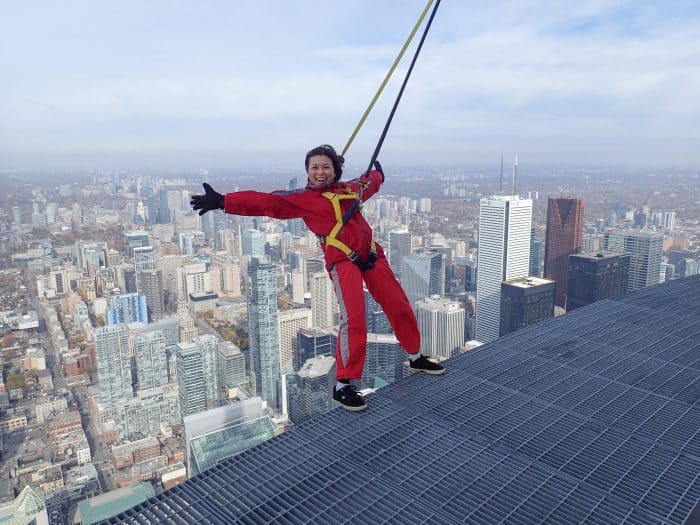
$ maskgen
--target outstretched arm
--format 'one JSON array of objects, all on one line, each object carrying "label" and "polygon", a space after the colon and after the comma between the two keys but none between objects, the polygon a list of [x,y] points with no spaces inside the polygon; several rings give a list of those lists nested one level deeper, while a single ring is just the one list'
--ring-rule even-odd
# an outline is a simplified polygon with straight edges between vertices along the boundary
[{"label": "outstretched arm", "polygon": [[304,215],[305,202],[300,192],[281,192],[266,193],[255,191],[242,191],[230,193],[223,195],[217,192],[207,183],[203,183],[205,194],[192,196],[190,202],[194,211],[199,210],[200,216],[209,211],[217,209],[221,209],[230,214],[250,216],[265,216],[280,219],[300,218]]},{"label": "outstretched arm", "polygon": [[194,211],[199,210],[199,214],[200,216],[209,211],[217,209],[224,209],[224,196],[216,191],[207,183],[203,183],[205,194],[201,195],[195,195],[191,196],[190,203]]}]

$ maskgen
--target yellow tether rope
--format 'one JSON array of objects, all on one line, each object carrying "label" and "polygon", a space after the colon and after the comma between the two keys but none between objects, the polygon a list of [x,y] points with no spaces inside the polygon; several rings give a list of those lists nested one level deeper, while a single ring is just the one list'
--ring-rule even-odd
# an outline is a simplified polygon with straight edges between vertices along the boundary
[{"label": "yellow tether rope", "polygon": [[428,0],[426,5],[418,20],[391,67],[356,127],[342,151],[341,155],[345,155],[356,136],[386,85],[411,42],[415,34],[422,23],[434,0]]}]

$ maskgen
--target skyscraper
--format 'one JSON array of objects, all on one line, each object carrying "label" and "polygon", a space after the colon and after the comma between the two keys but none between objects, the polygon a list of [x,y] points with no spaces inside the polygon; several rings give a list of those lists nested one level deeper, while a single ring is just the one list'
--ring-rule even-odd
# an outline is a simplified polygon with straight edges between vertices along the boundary
[{"label": "skyscraper", "polygon": [[659,283],[659,277],[661,269],[661,261],[663,253],[663,235],[655,232],[611,229],[606,232],[605,239],[605,250],[620,253],[625,253],[631,255],[626,291],[628,293],[640,290],[648,286]]},{"label": "skyscraper", "polygon": [[338,321],[338,316],[339,308],[332,281],[326,271],[321,271],[311,275],[311,304],[313,327],[320,328],[336,325]]},{"label": "skyscraper", "polygon": [[315,415],[327,412],[332,408],[332,399],[331,394],[335,381],[335,361],[333,357],[324,355],[306,360],[298,373],[286,374],[287,388],[287,399],[289,418],[296,424],[300,424]]},{"label": "skyscraper", "polygon": [[161,330],[136,334],[134,343],[137,381],[139,390],[143,390],[165,385],[168,381],[166,349],[164,336]]},{"label": "skyscraper", "polygon": [[566,307],[567,311],[604,299],[612,299],[623,296],[626,292],[631,255],[610,254],[578,254],[569,256],[568,289]]},{"label": "skyscraper", "polygon": [[516,330],[536,323],[554,317],[554,306],[555,284],[553,280],[534,277],[528,277],[508,280],[502,283],[500,330],[500,335],[503,336]]},{"label": "skyscraper", "polygon": [[100,398],[102,406],[106,409],[113,409],[118,400],[133,398],[131,364],[128,343],[128,327],[123,323],[110,326],[95,328],[95,354],[98,382],[100,389]]},{"label": "skyscraper", "polygon": [[277,269],[275,265],[263,262],[256,258],[252,258],[248,270],[248,296],[249,336],[253,378],[255,385],[255,393],[274,408],[280,409],[280,372],[277,309]]},{"label": "skyscraper", "polygon": [[225,390],[243,385],[247,380],[245,370],[245,356],[235,344],[228,342],[220,343],[218,351],[220,382],[221,387]]},{"label": "skyscraper", "polygon": [[540,267],[542,252],[542,241],[537,237],[536,232],[534,227],[531,230],[530,255],[530,268],[529,275],[539,277],[540,275]]},{"label": "skyscraper", "polygon": [[145,297],[148,320],[152,322],[162,317],[165,309],[164,304],[164,293],[162,283],[162,274],[161,270],[144,270],[138,273],[137,280],[140,293]]},{"label": "skyscraper", "polygon": [[393,334],[368,334],[367,339],[367,349],[361,382],[361,388],[378,388],[395,382],[401,379],[403,375],[403,363],[407,355],[399,345],[397,340]]},{"label": "skyscraper", "polygon": [[114,296],[109,299],[107,314],[107,320],[109,325],[113,325],[121,323],[125,323],[140,322],[144,324],[148,324],[148,313],[146,300],[145,296],[136,294],[128,294],[124,295]]},{"label": "skyscraper", "polygon": [[403,229],[399,230],[393,230],[389,232],[389,248],[387,256],[389,264],[396,274],[400,277],[402,258],[412,253],[412,235],[408,230]]},{"label": "skyscraper", "polygon": [[424,299],[432,295],[445,295],[445,258],[443,253],[429,250],[425,250],[403,257],[401,265],[401,284],[405,291],[410,303],[415,310],[416,302]]},{"label": "skyscraper", "polygon": [[180,416],[183,417],[198,413],[206,410],[206,398],[207,394],[205,382],[203,358],[201,349],[195,343],[179,343],[176,347],[177,379],[179,395]]},{"label": "skyscraper", "polygon": [[367,330],[370,333],[378,333],[391,334],[393,331],[386,315],[381,307],[372,296],[370,292],[366,289],[363,289]]},{"label": "skyscraper", "polygon": [[442,298],[433,297],[417,302],[416,307],[416,315],[421,335],[421,353],[428,356],[442,358],[448,358],[457,354],[460,347],[464,344],[465,322],[465,310],[458,302]]},{"label": "skyscraper", "polygon": [[500,312],[501,284],[504,280],[528,276],[532,214],[532,200],[522,199],[517,196],[495,196],[490,198],[482,198],[480,204],[479,237],[477,275],[476,339],[484,343],[498,339],[500,330]]},{"label": "skyscraper", "polygon": [[222,390],[220,386],[220,375],[218,367],[219,363],[218,354],[218,341],[216,337],[212,335],[200,335],[193,338],[192,343],[196,344],[202,355],[203,374],[205,383],[206,401],[207,408],[213,408],[219,405]]},{"label": "skyscraper", "polygon": [[300,329],[297,334],[297,343],[294,348],[294,355],[293,359],[294,371],[300,370],[303,364],[309,359],[325,355],[334,357],[336,352],[337,332],[336,328],[325,328],[321,329]]},{"label": "skyscraper", "polygon": [[555,305],[564,308],[566,303],[566,299],[568,272],[568,255],[580,253],[582,246],[584,204],[581,199],[574,198],[548,197],[545,249],[544,278],[555,280]]},{"label": "skyscraper", "polygon": [[278,313],[280,368],[284,374],[293,371],[293,350],[294,346],[297,342],[297,334],[300,329],[307,329],[311,327],[312,321],[312,313],[311,309],[305,308],[283,310]]}]

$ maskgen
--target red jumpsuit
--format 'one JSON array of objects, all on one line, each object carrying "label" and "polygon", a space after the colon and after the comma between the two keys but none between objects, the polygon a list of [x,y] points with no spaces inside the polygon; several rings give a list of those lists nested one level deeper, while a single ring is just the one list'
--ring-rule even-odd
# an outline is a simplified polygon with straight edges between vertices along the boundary
[{"label": "red jumpsuit", "polygon": [[[377,257],[373,268],[362,271],[339,249],[321,242],[326,266],[334,285],[340,308],[340,324],[336,354],[336,378],[361,380],[365,358],[367,335],[363,283],[385,313],[402,348],[409,354],[419,353],[420,336],[415,315],[403,290],[389,266],[381,246],[376,245]],[[337,182],[328,187],[316,188],[307,185],[305,189],[267,193],[252,191],[242,191],[225,194],[224,206],[226,213],[249,216],[266,216],[279,219],[302,218],[310,231],[319,236],[327,236],[337,223],[331,200],[323,196],[324,191],[347,195],[347,188],[358,194],[361,181],[366,185],[360,196],[363,202],[378,191],[383,181],[382,173],[371,171],[368,175],[346,182]],[[372,229],[357,209],[336,237],[356,252],[363,261],[368,261],[372,239]],[[352,199],[340,200],[343,213],[353,205]]]}]

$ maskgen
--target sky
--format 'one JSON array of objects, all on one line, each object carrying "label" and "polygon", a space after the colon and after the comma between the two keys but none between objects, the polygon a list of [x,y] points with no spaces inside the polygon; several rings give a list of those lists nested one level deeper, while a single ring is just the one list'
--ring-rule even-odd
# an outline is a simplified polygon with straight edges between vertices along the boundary
[{"label": "sky", "polygon": [[[0,28],[0,170],[120,168],[230,168],[263,166],[302,167],[305,151],[327,142],[342,150],[425,6],[425,0],[255,0],[103,0],[3,1]],[[379,158],[394,165],[461,166],[508,163],[518,154],[520,166],[536,165],[660,167],[669,166],[697,169],[700,160],[700,4],[696,0],[480,1],[443,0],[396,113]],[[420,37],[421,29],[346,155],[348,166],[364,165],[371,157]]]}]

